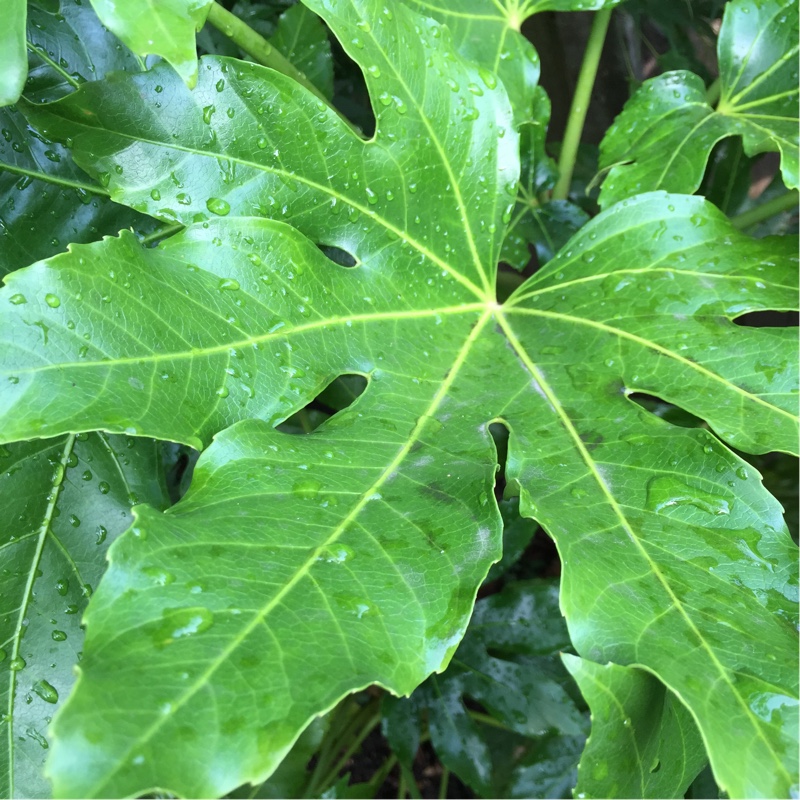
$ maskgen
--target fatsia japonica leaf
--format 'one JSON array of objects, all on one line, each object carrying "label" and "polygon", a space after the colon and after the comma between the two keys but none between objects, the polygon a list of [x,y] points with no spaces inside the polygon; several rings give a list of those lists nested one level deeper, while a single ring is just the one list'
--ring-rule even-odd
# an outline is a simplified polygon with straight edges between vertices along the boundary
[{"label": "fatsia japonica leaf", "polygon": [[49,797],[49,786],[41,773],[49,746],[48,723],[67,695],[74,681],[73,669],[83,644],[81,618],[93,586],[97,586],[103,570],[105,553],[110,543],[131,524],[130,505],[143,501],[161,509],[168,505],[160,469],[158,444],[152,441],[97,433],[20,443],[0,448],[0,545],[3,549],[2,602],[0,609],[0,674],[3,748],[0,752],[0,777],[4,797]]},{"label": "fatsia japonica leaf", "polygon": [[[152,229],[154,221],[110,201],[104,188],[76,166],[65,146],[49,140],[32,130],[21,113],[13,108],[0,109],[0,276],[65,249],[68,243],[89,241],[131,226],[140,231]],[[54,11],[34,3],[29,4],[28,39],[30,53],[30,72],[26,88],[26,99],[36,103],[56,99],[74,90],[80,83],[101,78],[110,70],[139,70],[141,65],[138,59],[103,28],[90,6],[70,0],[62,0]],[[88,40],[98,45],[90,53],[86,46]]]},{"label": "fatsia japonica leaf", "polygon": [[706,764],[703,742],[690,713],[671,692],[653,676],[639,669],[611,664],[602,665],[565,653],[562,657],[567,668],[576,680],[592,711],[592,731],[581,759],[575,797],[683,798],[688,787]]},{"label": "fatsia japonica leaf", "polygon": [[269,42],[295,66],[329,99],[333,96],[333,64],[331,48],[326,29],[318,17],[305,6],[299,4],[289,8],[280,17],[275,31]]},{"label": "fatsia japonica leaf", "polygon": [[716,142],[728,136],[741,136],[746,155],[777,151],[781,153],[781,167],[784,183],[791,188],[798,187],[798,0],[733,0],[726,8],[718,42],[721,94],[716,110],[708,104],[703,80],[689,71],[670,72],[647,81],[630,100],[606,134],[601,145],[600,168],[611,169],[602,186],[599,203],[604,207],[642,191],[661,188],[676,192],[694,192],[700,185],[709,155]]},{"label": "fatsia japonica leaf", "polygon": [[0,107],[15,103],[22,93],[27,75],[27,55],[25,39],[27,0],[7,0],[4,4],[3,24],[0,28]]},{"label": "fatsia japonica leaf", "polygon": [[505,85],[517,122],[526,122],[534,112],[533,92],[538,82],[540,72],[539,57],[532,45],[521,32],[521,26],[532,15],[546,11],[588,11],[611,7],[620,4],[620,0],[515,0],[407,0],[408,5],[448,26],[452,34],[454,43],[461,54],[499,77]]},{"label": "fatsia japonica leaf", "polygon": [[[792,308],[797,298],[793,242],[748,239],[703,199],[652,193],[617,205],[585,226],[548,265],[501,307],[493,296],[496,264],[518,177],[518,143],[504,89],[453,53],[446,30],[399,5],[340,0],[312,3],[364,71],[377,116],[377,135],[366,143],[310,93],[270,69],[213,58],[203,60],[197,90],[190,94],[167,66],[135,76],[112,76],[48,107],[25,107],[50,135],[71,138],[76,161],[106,179],[116,199],[192,226],[152,251],[128,235],[82,246],[10,276],[2,293],[3,436],[12,439],[104,428],[205,446],[188,495],[165,515],[141,505],[135,526],[110,549],[110,568],[87,613],[87,639],[79,684],[56,724],[50,771],[61,795],[135,794],[159,788],[187,795],[217,794],[269,775],[304,727],[348,691],[375,682],[403,694],[446,664],[464,631],[476,588],[499,553],[500,521],[492,490],[495,459],[488,424],[501,419],[511,431],[507,476],[520,484],[522,507],[556,538],[564,566],[561,602],[576,649],[586,659],[644,666],[676,693],[696,718],[720,784],[733,794],[786,794],[797,770],[791,698],[796,696],[795,552],[775,503],[752,470],[707,430],[676,429],[627,398],[634,391],[655,395],[700,417],[727,442],[743,450],[793,449],[797,442],[795,338],[789,330],[740,328],[731,321],[748,311]],[[290,436],[273,428],[345,372],[366,375],[370,384],[358,400],[308,436]],[[315,245],[337,246],[356,258],[353,270],[331,263]]]},{"label": "fatsia japonica leaf", "polygon": [[195,39],[196,31],[203,27],[213,0],[115,0],[91,0],[92,5],[103,24],[118,37],[131,50],[140,56],[155,55],[162,57],[171,64],[188,86],[193,86],[197,79],[197,59]]}]

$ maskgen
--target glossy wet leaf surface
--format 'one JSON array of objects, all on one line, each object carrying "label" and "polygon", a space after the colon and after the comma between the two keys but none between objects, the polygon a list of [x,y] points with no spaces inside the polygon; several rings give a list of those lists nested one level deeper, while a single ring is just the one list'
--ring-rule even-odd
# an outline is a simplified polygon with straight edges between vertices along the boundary
[{"label": "glossy wet leaf surface", "polygon": [[197,78],[197,60],[195,35],[205,22],[212,0],[127,0],[120,2],[113,0],[90,0],[102,23],[112,32],[131,50],[140,56],[157,55],[168,61],[187,84],[193,86]]},{"label": "glossy wet leaf surface", "polygon": [[741,135],[745,153],[750,156],[765,152],[780,152],[782,177],[787,187],[798,187],[798,67],[798,0],[735,0],[727,5],[718,42],[721,95],[716,110],[708,104],[703,80],[687,70],[670,72],[651,79],[638,90],[606,134],[601,146],[600,168],[611,168],[602,186],[600,202],[603,207],[648,189],[662,188],[674,192],[694,192],[700,184],[713,145],[725,137]]},{"label": "glossy wet leaf surface", "polygon": [[143,501],[162,509],[167,504],[159,464],[158,444],[152,441],[92,433],[16,444],[0,447],[0,546],[3,550],[2,603],[0,610],[0,702],[2,706],[0,773],[5,798],[50,796],[50,786],[43,776],[43,766],[50,749],[49,722],[68,695],[75,678],[73,669],[83,648],[82,616],[90,595],[104,571],[104,557],[109,545],[131,524],[130,506]]},{"label": "glossy wet leaf surface", "polygon": [[581,759],[575,797],[596,797],[683,798],[687,789],[706,763],[703,742],[688,710],[653,676],[635,668],[609,664],[603,665],[567,654],[561,657],[578,684],[592,711],[592,731]]},{"label": "glossy wet leaf surface", "polygon": [[[796,338],[790,329],[741,327],[732,321],[747,312],[796,306],[796,244],[790,240],[750,240],[702,199],[654,193],[618,204],[586,225],[502,307],[494,297],[495,271],[519,184],[518,142],[504,89],[491,74],[458,60],[443,28],[400,7],[342,1],[313,4],[364,71],[378,120],[376,137],[365,142],[316,98],[271,70],[221,58],[205,58],[193,94],[166,64],[140,75],[113,75],[47,107],[24,106],[45,135],[71,140],[74,158],[131,207],[191,226],[156,249],[143,249],[130,234],[83,246],[11,275],[1,294],[3,431],[8,440],[97,428],[205,446],[187,496],[166,514],[140,505],[135,524],[111,549],[109,570],[90,605],[80,682],[55,726],[50,771],[62,796],[102,796],[166,790],[190,796],[217,794],[268,776],[309,721],[353,690],[376,682],[402,695],[448,663],[466,627],[477,587],[500,554],[500,516],[492,494],[496,461],[488,424],[499,420],[510,429],[507,478],[520,484],[521,509],[555,537],[563,563],[561,602],[573,644],[584,659],[645,667],[677,693],[696,715],[719,783],[732,794],[784,795],[795,778],[796,550],[757,474],[708,430],[676,428],[628,399],[634,391],[657,396],[703,419],[724,442],[751,453],[796,447]],[[274,428],[343,373],[367,375],[368,389],[353,403],[307,436],[289,435]],[[356,260],[353,269],[332,262],[317,245],[340,248]]]}]

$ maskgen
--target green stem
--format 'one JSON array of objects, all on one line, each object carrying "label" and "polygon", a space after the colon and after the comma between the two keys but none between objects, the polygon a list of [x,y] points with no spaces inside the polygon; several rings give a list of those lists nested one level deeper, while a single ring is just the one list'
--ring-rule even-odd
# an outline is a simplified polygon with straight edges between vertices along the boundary
[{"label": "green stem", "polygon": [[406,766],[401,763],[400,765],[401,773],[401,785],[404,785],[403,798],[407,794],[414,800],[421,800],[421,796],[413,774]]},{"label": "green stem", "polygon": [[797,210],[798,204],[798,191],[792,190],[730,219],[732,224],[739,229],[744,229],[770,218],[784,211]]},{"label": "green stem", "polygon": [[305,74],[300,71],[273,46],[265,39],[248,25],[218,3],[213,1],[208,14],[207,21],[230,39],[246,53],[259,63],[275,70],[293,79],[302,85],[327,104],[329,100],[308,79]]},{"label": "green stem", "polygon": [[721,91],[721,79],[717,77],[708,87],[706,93],[706,100],[709,105],[713,107],[716,104],[720,97]]},{"label": "green stem", "polygon": [[611,16],[612,10],[608,8],[597,12],[594,18],[570,111],[558,165],[560,174],[552,195],[553,199],[567,199],[579,146],[603,47]]},{"label": "green stem", "polygon": [[323,780],[320,781],[318,785],[323,790],[332,784],[337,778],[339,773],[362,744],[364,740],[380,722],[381,718],[380,713],[376,711],[372,715],[361,728],[358,734],[333,767],[329,769]]},{"label": "green stem", "polygon": [[450,772],[447,767],[443,767],[438,796],[438,800],[444,800],[447,796],[448,787]]},{"label": "green stem", "polygon": [[160,227],[150,233],[140,237],[139,240],[140,243],[146,245],[167,237],[183,229],[183,224],[179,223],[170,223]]}]

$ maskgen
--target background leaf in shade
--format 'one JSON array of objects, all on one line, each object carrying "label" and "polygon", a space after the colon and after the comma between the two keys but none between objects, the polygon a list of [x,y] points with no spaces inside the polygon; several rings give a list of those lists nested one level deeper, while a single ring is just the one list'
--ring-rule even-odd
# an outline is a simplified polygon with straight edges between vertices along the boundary
[{"label": "background leaf in shade", "polygon": [[721,95],[715,110],[707,101],[705,84],[697,75],[684,71],[673,71],[644,82],[606,133],[601,146],[600,168],[610,169],[601,187],[600,204],[604,207],[645,190],[663,188],[669,191],[691,193],[699,187],[712,147],[724,137],[741,136],[746,156],[767,152],[780,152],[783,181],[788,188],[798,187],[798,0],[733,0],[726,7],[718,42]]}]

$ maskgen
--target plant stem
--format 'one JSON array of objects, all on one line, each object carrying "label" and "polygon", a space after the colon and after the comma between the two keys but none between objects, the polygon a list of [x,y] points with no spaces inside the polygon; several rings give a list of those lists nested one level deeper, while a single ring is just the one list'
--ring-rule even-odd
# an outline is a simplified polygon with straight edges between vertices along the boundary
[{"label": "plant stem", "polygon": [[744,229],[774,216],[782,212],[797,209],[798,205],[798,193],[795,189],[787,192],[741,214],[732,218],[731,221],[734,226],[740,229]]},{"label": "plant stem", "polygon": [[179,223],[171,223],[160,227],[150,233],[140,237],[139,239],[140,243],[146,245],[158,240],[165,238],[183,229],[183,224]]},{"label": "plant stem", "polygon": [[447,767],[443,767],[438,796],[438,800],[444,800],[447,796],[448,787],[450,772]]},{"label": "plant stem", "polygon": [[262,65],[269,67],[295,80],[306,88],[327,104],[329,100],[308,79],[305,74],[300,71],[273,46],[265,39],[248,25],[218,3],[213,1],[208,14],[207,21],[235,43],[246,53]]},{"label": "plant stem", "polygon": [[719,99],[721,92],[721,79],[717,77],[708,87],[706,93],[706,100],[709,105],[713,107]]},{"label": "plant stem", "polygon": [[365,739],[380,722],[381,716],[377,710],[372,715],[362,727],[358,734],[333,767],[329,769],[324,778],[319,782],[318,786],[322,789],[326,788],[334,782],[338,776],[338,774],[344,767],[352,756],[358,749]]},{"label": "plant stem", "polygon": [[612,10],[608,8],[597,12],[594,18],[570,111],[558,165],[560,174],[552,195],[553,199],[567,199],[578,150],[605,39],[611,17]]}]

